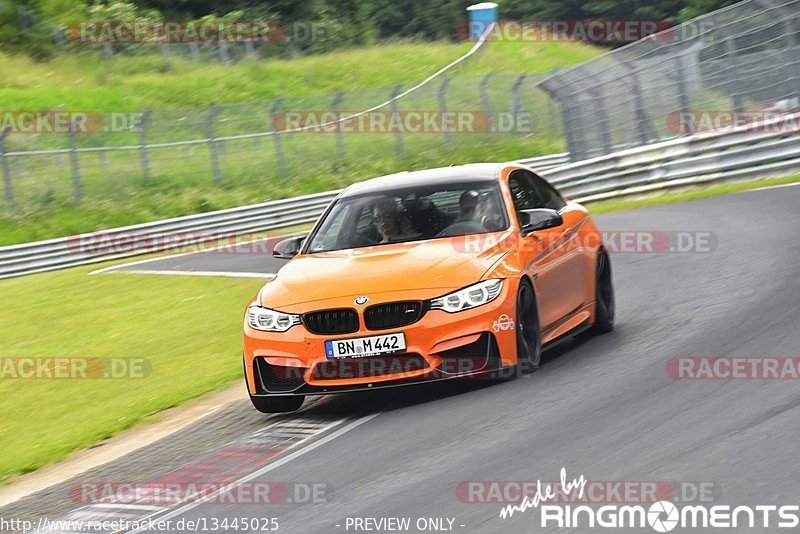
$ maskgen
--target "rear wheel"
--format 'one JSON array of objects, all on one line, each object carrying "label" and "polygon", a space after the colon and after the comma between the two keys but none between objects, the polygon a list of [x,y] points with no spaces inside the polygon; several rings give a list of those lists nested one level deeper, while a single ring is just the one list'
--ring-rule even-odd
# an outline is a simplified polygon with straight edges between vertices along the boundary
[{"label": "rear wheel", "polygon": [[254,407],[261,413],[272,413],[291,412],[295,411],[301,407],[305,398],[303,395],[289,396],[256,396],[250,395],[250,399]]},{"label": "rear wheel", "polygon": [[534,293],[530,283],[524,280],[520,284],[517,297],[517,322],[516,326],[517,340],[517,369],[520,374],[532,373],[538,369],[541,361],[542,348],[540,326]]},{"label": "rear wheel", "polygon": [[610,258],[604,249],[600,249],[597,256],[596,273],[595,321],[589,332],[591,334],[597,335],[612,331],[614,327],[615,309],[615,298],[613,284]]}]

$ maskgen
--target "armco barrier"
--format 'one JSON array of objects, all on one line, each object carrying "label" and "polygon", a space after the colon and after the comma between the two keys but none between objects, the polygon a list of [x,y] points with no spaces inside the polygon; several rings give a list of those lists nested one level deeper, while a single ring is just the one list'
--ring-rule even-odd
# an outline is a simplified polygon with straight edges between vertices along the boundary
[{"label": "armco barrier", "polygon": [[569,164],[545,171],[542,175],[569,197],[582,202],[596,201],[650,193],[668,189],[726,182],[744,181],[763,177],[778,176],[800,172],[800,137],[794,127],[794,121],[800,121],[800,114],[776,118],[767,124],[760,124],[757,131],[752,127],[741,127],[732,131],[703,133],[636,148]]},{"label": "armco barrier", "polygon": [[[520,161],[538,171],[565,194],[576,201],[589,202],[719,182],[741,181],[800,172],[800,138],[790,129],[776,127],[774,131],[755,131],[747,126],[732,131],[704,133],[670,140],[574,163],[567,163],[569,154],[558,154]],[[102,232],[112,242],[115,235],[136,235],[161,236],[167,243],[170,237],[189,232],[215,234],[245,235],[312,223],[338,192],[334,191],[121,228]],[[70,238],[57,239],[0,248],[0,279],[81,265],[154,251],[153,247],[121,253],[109,247],[95,249],[87,254],[70,248]],[[781,121],[800,120],[799,115],[776,119],[775,125],[780,126]],[[761,124],[761,128],[768,129],[770,125]],[[161,250],[170,250],[166,243]]]}]

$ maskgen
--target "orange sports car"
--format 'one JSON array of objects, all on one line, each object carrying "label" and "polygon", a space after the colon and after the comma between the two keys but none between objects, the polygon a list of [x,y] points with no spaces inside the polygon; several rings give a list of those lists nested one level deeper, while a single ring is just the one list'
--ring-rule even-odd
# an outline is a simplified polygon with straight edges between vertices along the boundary
[{"label": "orange sports car", "polygon": [[351,185],[339,194],[323,213],[309,234],[286,239],[276,245],[272,255],[290,260],[247,306],[244,318],[244,369],[249,396],[255,408],[264,413],[298,410],[306,396],[421,383],[468,376],[497,376],[508,370],[515,374],[535,371],[540,363],[542,348],[562,337],[583,332],[604,333],[613,328],[615,306],[610,262],[597,228],[584,206],[568,200],[531,169],[517,163],[479,164],[394,174]]}]

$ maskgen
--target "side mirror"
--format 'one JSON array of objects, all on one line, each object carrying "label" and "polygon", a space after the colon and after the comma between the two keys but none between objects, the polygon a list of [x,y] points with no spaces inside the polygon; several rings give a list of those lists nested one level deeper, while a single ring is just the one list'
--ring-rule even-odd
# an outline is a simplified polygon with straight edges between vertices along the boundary
[{"label": "side mirror", "polygon": [[290,259],[294,257],[298,254],[303,242],[307,236],[307,234],[294,236],[278,242],[273,249],[272,253],[273,257],[281,259]]},{"label": "side mirror", "polygon": [[536,231],[557,227],[563,225],[563,220],[561,216],[556,210],[544,208],[539,209],[521,210],[518,214],[520,225],[520,229],[523,236],[526,236]]}]

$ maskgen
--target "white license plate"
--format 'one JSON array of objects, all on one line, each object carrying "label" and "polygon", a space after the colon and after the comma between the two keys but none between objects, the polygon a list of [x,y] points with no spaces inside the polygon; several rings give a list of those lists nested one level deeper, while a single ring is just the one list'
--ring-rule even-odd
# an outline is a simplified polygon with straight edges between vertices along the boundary
[{"label": "white license plate", "polygon": [[379,335],[366,337],[336,340],[329,340],[325,342],[326,355],[329,359],[353,357],[365,357],[402,351],[406,349],[406,341],[403,333],[392,333],[394,334]]}]

